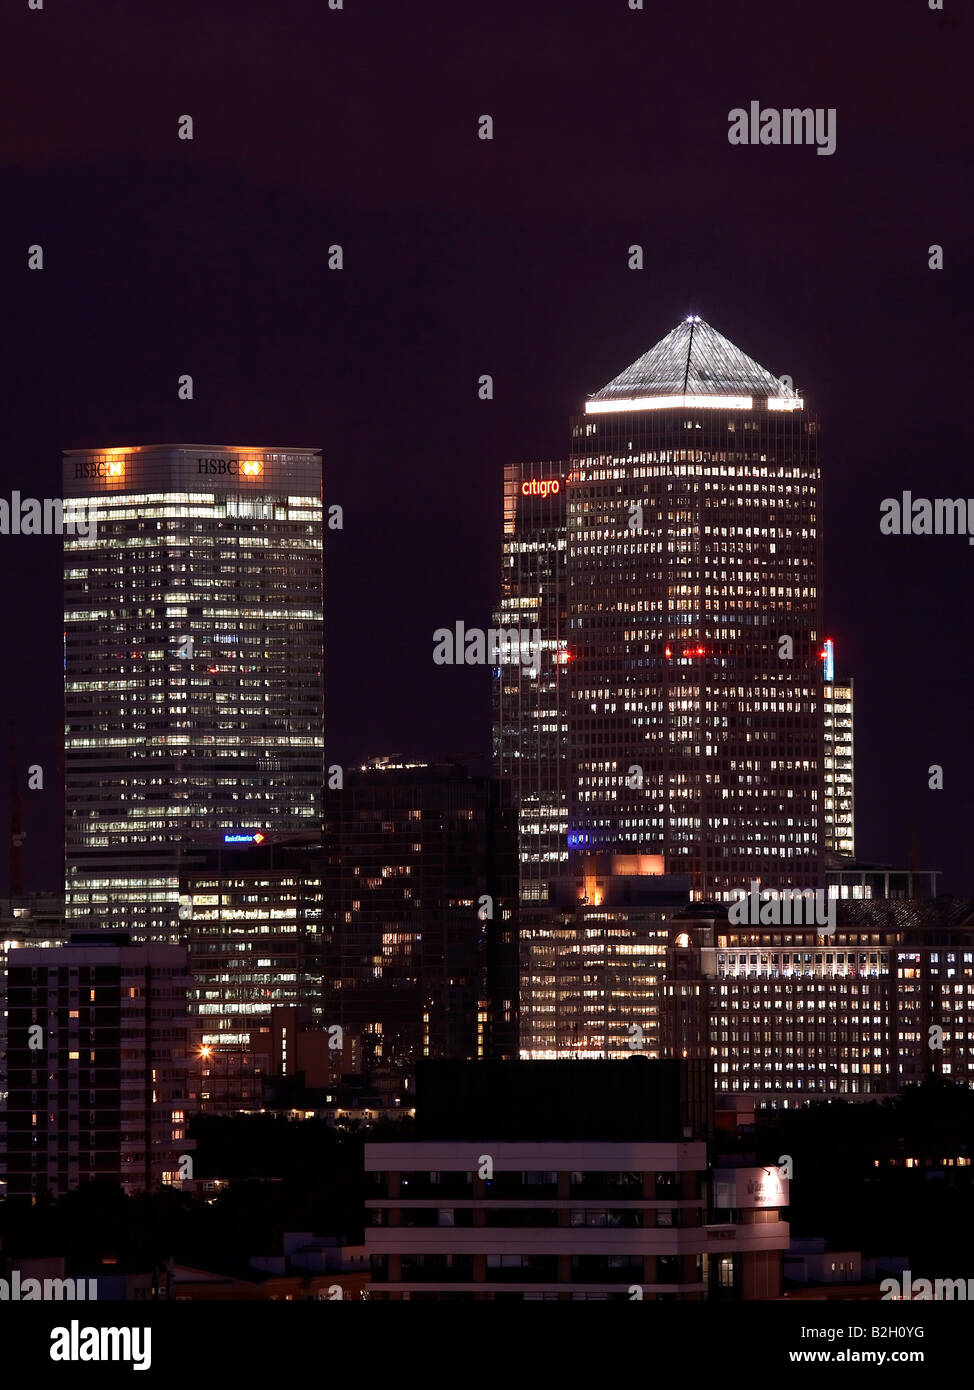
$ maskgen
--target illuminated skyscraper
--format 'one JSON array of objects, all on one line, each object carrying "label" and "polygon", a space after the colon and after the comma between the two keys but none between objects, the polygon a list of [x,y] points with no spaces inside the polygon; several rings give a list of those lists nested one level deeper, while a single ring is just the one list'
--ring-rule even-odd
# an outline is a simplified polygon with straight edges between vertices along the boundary
[{"label": "illuminated skyscraper", "polygon": [[[671,940],[666,951],[660,1009],[661,1056],[713,1059],[716,1091],[749,1095],[756,1106],[778,1107],[836,1095],[891,1094],[934,1075],[974,1087],[974,1056],[968,1039],[974,1026],[974,903],[945,895],[925,901],[904,895],[898,899],[837,902],[835,930],[826,936],[814,927],[753,922],[738,924],[704,906],[670,918]],[[941,1029],[942,1047],[930,1046],[931,1028]]]},{"label": "illuminated skyscraper", "polygon": [[565,498],[568,463],[548,462],[509,466],[505,469],[503,566],[501,605],[493,620],[500,630],[542,633],[542,656],[538,668],[510,661],[493,669],[494,762],[499,775],[510,782],[517,804],[520,863],[520,893],[523,902],[547,902],[547,880],[566,869],[568,820],[567,765],[567,619]]},{"label": "illuminated skyscraper", "polygon": [[184,851],[180,881],[180,927],[193,981],[187,1004],[193,1021],[196,1061],[190,1077],[190,1090],[207,1110],[253,1108],[261,1100],[261,1078],[273,1077],[282,1059],[273,1053],[273,1009],[300,1009],[309,1027],[322,1030],[322,889],[319,828],[299,833],[214,832]]},{"label": "illuminated skyscraper", "polygon": [[661,860],[654,856],[575,855],[575,877],[563,876],[553,886],[552,901],[544,906],[523,904],[520,928],[521,996],[520,1056],[525,1059],[586,1059],[641,1056],[660,1057],[659,1016],[660,983],[670,932],[668,921],[687,908],[688,880],[661,874]]},{"label": "illuminated skyscraper", "polygon": [[321,458],[317,450],[184,445],[69,451],[64,460],[64,497],[96,501],[97,534],[65,538],[65,687],[66,915],[70,924],[129,929],[139,938],[178,939],[179,865],[184,844],[210,831],[298,831],[316,828],[323,771],[322,621],[323,615]]},{"label": "illuminated skyscraper", "polygon": [[[817,424],[806,417],[801,396],[694,315],[584,403],[584,413],[572,421],[571,461],[557,497],[565,526],[564,609],[547,601],[543,579],[519,555],[534,555],[533,513],[520,505],[504,538],[511,576],[504,594],[508,609],[526,623],[533,601],[547,643],[538,684],[552,680],[552,661],[561,667],[556,709],[567,725],[563,744],[544,744],[542,702],[521,702],[520,746],[526,759],[563,759],[569,853],[661,854],[668,874],[688,875],[694,898],[726,897],[756,876],[765,888],[820,885],[824,833],[821,638],[821,506]],[[537,791],[559,785],[554,767],[531,772]],[[533,874],[531,841],[522,838],[522,876]],[[558,538],[552,530],[542,543],[556,554]]]},{"label": "illuminated skyscraper", "polygon": [[834,643],[828,639],[824,645],[824,772],[825,848],[832,853],[850,858],[855,854],[854,819],[854,693],[852,680],[836,680],[834,670]]}]

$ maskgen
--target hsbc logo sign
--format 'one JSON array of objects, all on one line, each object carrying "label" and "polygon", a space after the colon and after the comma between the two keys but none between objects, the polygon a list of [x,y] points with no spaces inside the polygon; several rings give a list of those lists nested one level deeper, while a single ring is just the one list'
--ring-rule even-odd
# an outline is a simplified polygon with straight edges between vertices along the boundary
[{"label": "hsbc logo sign", "polygon": [[225,474],[249,476],[260,476],[263,471],[263,464],[258,460],[249,459],[241,460],[237,458],[205,458],[197,457],[198,473],[215,474]]},{"label": "hsbc logo sign", "polygon": [[121,477],[123,473],[123,464],[121,460],[99,461],[87,460],[75,462],[75,478],[98,478]]}]

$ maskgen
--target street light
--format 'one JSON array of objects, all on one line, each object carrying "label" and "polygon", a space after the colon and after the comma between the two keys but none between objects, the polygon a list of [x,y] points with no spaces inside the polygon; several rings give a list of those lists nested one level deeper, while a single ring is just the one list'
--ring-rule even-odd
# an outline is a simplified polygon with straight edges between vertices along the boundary
[{"label": "street light", "polygon": [[203,1108],[203,1081],[204,1073],[203,1064],[210,1056],[212,1048],[209,1045],[201,1044],[199,1048],[199,1057],[201,1062],[200,1073],[200,1085],[199,1108],[202,1113]]}]

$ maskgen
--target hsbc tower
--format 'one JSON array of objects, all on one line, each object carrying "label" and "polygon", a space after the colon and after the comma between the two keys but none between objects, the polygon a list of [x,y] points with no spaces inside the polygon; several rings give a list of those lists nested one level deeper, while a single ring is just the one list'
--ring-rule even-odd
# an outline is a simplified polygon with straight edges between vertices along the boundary
[{"label": "hsbc tower", "polygon": [[98,520],[91,536],[64,538],[64,617],[66,914],[72,926],[129,930],[139,939],[177,939],[179,872],[187,844],[218,831],[243,836],[316,829],[323,772],[323,520],[321,455],[313,449],[181,444],[67,451],[64,457],[63,498],[84,499]]}]

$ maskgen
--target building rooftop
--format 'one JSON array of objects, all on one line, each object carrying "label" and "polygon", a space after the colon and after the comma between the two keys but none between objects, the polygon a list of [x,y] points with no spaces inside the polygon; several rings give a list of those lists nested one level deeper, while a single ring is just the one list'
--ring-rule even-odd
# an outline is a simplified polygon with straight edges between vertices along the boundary
[{"label": "building rooftop", "polygon": [[649,397],[696,396],[756,397],[795,400],[797,394],[697,315],[692,315],[678,325],[652,348],[591,397],[590,401],[636,400]]}]

